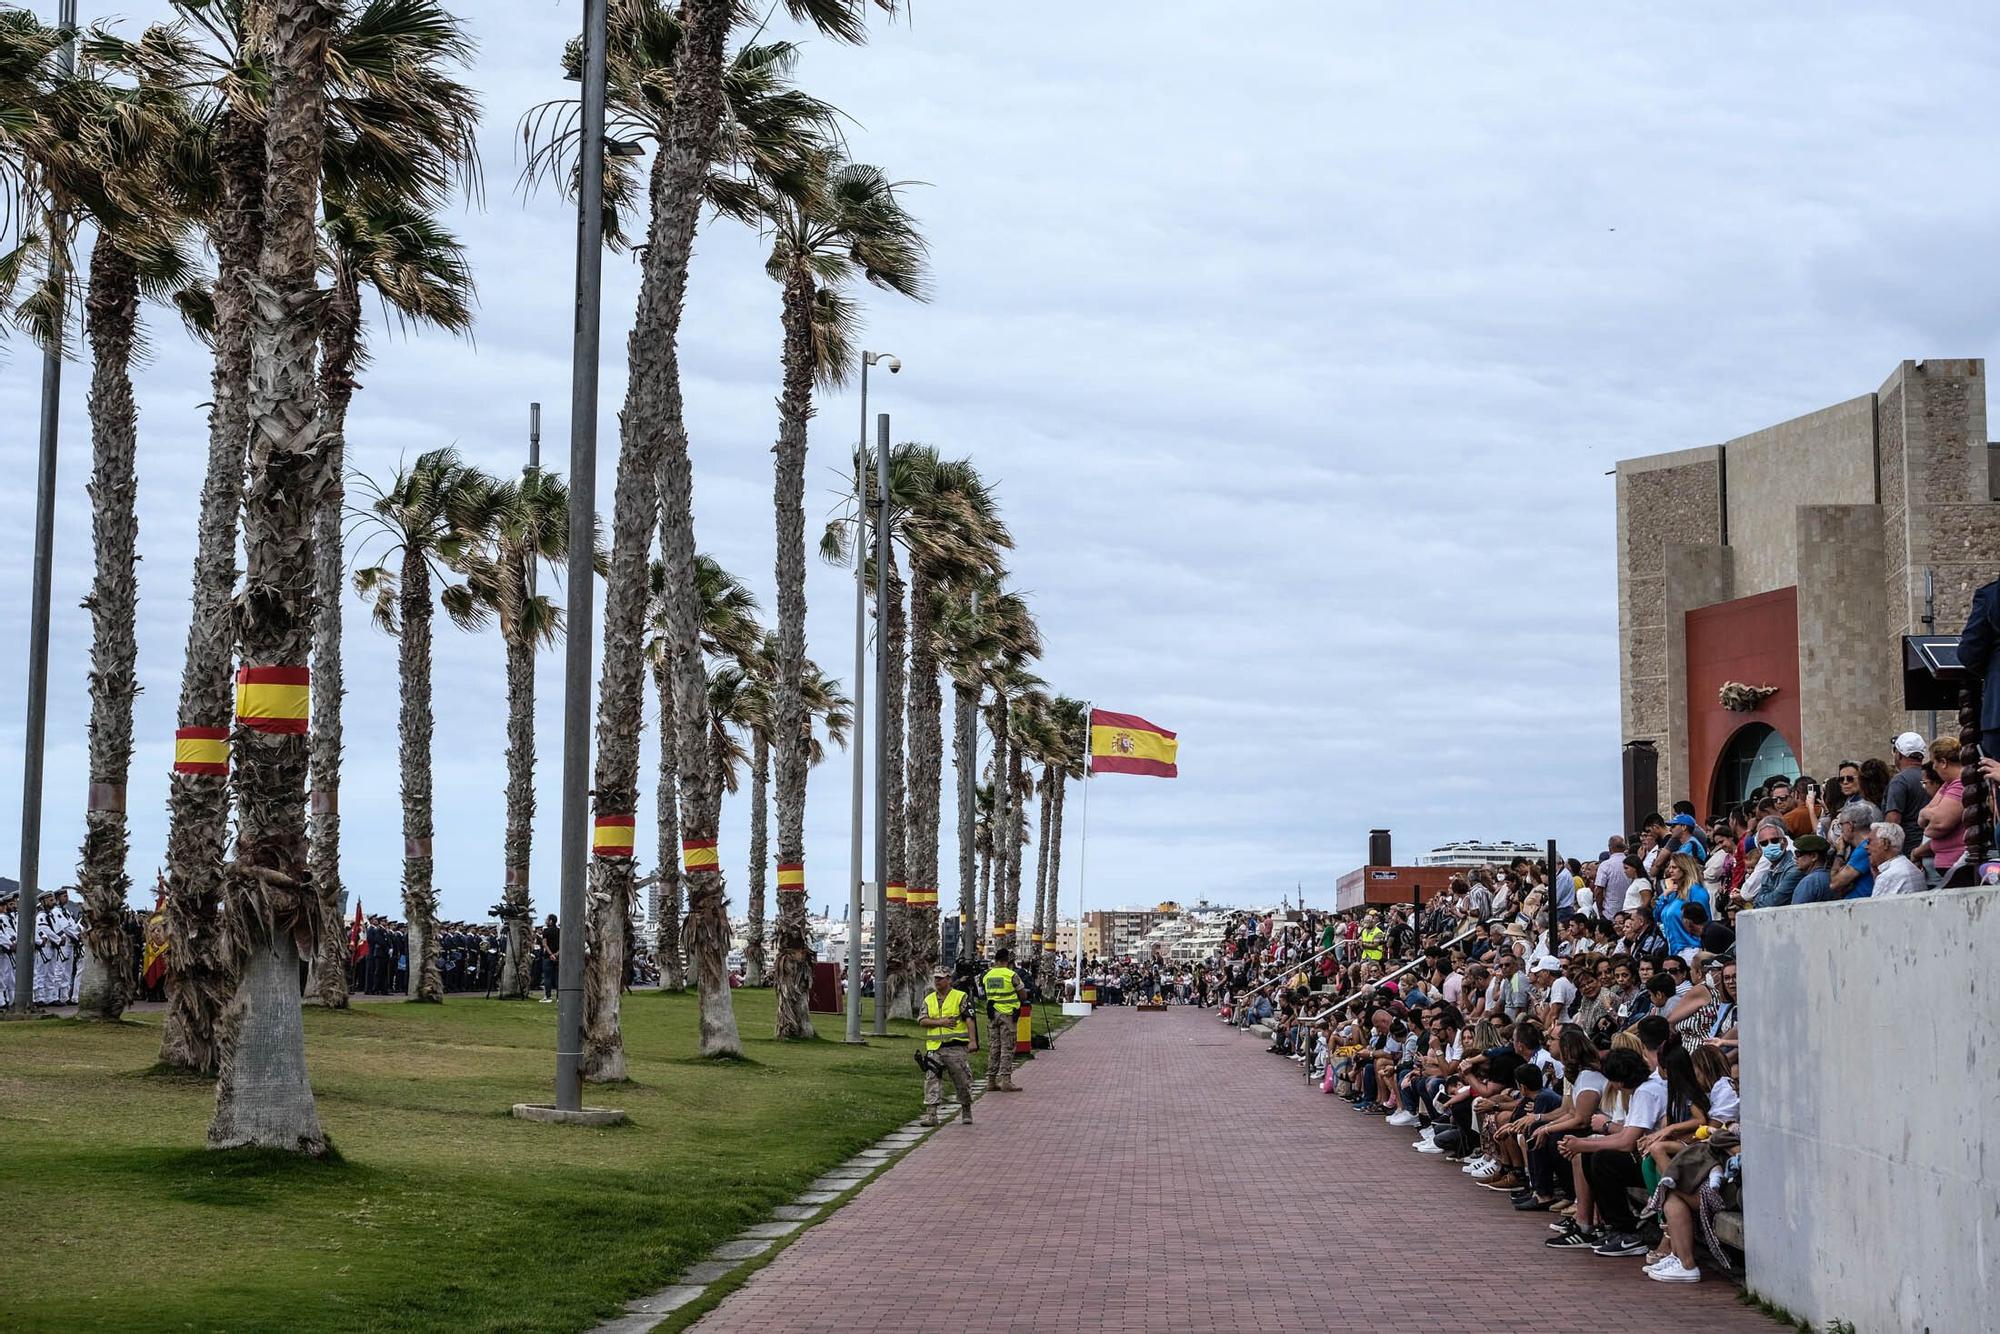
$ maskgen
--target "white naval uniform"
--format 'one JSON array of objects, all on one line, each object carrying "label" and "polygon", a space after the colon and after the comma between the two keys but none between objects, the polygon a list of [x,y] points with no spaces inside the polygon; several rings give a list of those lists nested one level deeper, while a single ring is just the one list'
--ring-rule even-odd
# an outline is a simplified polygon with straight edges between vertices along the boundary
[{"label": "white naval uniform", "polygon": [[77,1004],[80,980],[80,962],[82,931],[79,919],[64,908],[58,908],[57,913],[61,970],[60,981],[64,1004]]},{"label": "white naval uniform", "polygon": [[14,952],[16,936],[14,912],[10,909],[0,913],[0,1009],[10,1008],[13,1004],[16,960]]}]

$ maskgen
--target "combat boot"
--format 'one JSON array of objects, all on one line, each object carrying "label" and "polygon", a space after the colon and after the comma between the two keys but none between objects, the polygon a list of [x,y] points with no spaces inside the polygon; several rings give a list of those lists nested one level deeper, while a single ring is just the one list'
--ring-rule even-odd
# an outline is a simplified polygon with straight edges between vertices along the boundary
[{"label": "combat boot", "polygon": [[973,1124],[972,1117],[972,1105],[970,1101],[966,1101],[961,1104],[961,1114],[960,1119],[962,1125],[969,1126]]},{"label": "combat boot", "polygon": [[919,1123],[922,1127],[935,1127],[939,1125],[935,1107],[927,1107]]}]

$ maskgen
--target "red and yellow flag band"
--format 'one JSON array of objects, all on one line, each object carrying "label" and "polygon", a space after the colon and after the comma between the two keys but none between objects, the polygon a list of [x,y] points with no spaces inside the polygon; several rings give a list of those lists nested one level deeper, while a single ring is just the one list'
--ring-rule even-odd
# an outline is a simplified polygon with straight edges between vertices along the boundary
[{"label": "red and yellow flag band", "polygon": [[907,897],[907,905],[911,907],[936,907],[939,901],[936,889],[913,888],[908,890]]},{"label": "red and yellow flag band", "polygon": [[716,840],[684,840],[682,845],[684,870],[689,873],[716,870],[719,864]]},{"label": "red and yellow flag band", "polygon": [[1091,773],[1124,773],[1172,778],[1177,776],[1177,735],[1137,716],[1092,709],[1090,721]]},{"label": "red and yellow flag band", "polygon": [[777,863],[777,889],[779,893],[805,893],[805,873],[802,863],[782,863]]},{"label": "red and yellow flag band", "polygon": [[613,858],[630,858],[634,852],[635,816],[628,814],[600,815],[594,819],[592,850],[594,855]]},{"label": "red and yellow flag band", "polygon": [[306,732],[310,698],[309,669],[302,666],[269,666],[265,667],[242,667],[237,674],[236,703],[237,722],[242,726],[261,732],[279,734],[301,734]]},{"label": "red and yellow flag band", "polygon": [[229,732],[227,728],[188,727],[177,729],[175,737],[173,772],[183,774],[227,775],[229,762]]},{"label": "red and yellow flag band", "polygon": [[908,892],[905,882],[889,882],[885,885],[887,902],[894,904],[903,904],[912,897]]}]

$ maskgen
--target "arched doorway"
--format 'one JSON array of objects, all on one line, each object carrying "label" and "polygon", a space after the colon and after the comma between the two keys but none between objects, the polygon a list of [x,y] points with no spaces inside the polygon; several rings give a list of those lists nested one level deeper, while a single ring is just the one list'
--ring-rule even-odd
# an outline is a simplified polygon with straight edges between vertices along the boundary
[{"label": "arched doorway", "polygon": [[1796,777],[1800,772],[1798,758],[1786,738],[1768,723],[1752,722],[1742,726],[1731,735],[1718,758],[1712,780],[1709,812],[1717,814],[1744,800],[1749,793],[1773,776]]}]

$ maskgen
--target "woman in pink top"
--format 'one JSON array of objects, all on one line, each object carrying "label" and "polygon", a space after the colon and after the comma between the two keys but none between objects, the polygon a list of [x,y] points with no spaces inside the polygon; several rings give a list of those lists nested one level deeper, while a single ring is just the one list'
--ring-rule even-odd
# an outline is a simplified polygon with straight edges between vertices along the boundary
[{"label": "woman in pink top", "polygon": [[1959,761],[1960,743],[1956,738],[1942,737],[1934,741],[1929,752],[1930,766],[1939,777],[1941,785],[1935,797],[1918,815],[1925,839],[1920,851],[1928,851],[1935,877],[1947,876],[1963,854],[1966,838],[1964,826],[1962,766]]}]

